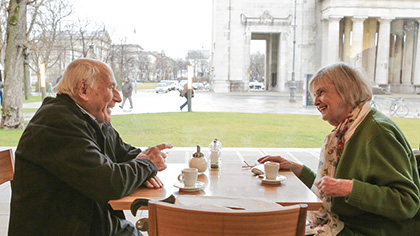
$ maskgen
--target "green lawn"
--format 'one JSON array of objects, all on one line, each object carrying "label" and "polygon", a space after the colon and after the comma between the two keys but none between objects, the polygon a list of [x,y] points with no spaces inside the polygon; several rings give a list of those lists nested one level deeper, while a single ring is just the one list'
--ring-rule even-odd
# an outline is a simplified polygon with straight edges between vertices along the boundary
[{"label": "green lawn", "polygon": [[27,103],[34,102],[42,101],[42,96],[28,96],[28,100],[25,100],[25,96],[23,94],[23,103]]},{"label": "green lawn", "polygon": [[[183,147],[191,147],[197,145],[206,146],[216,137],[222,142],[224,147],[283,147],[320,148],[324,139],[333,127],[315,115],[266,114],[230,113],[217,113],[185,112],[183,113],[157,113],[113,116],[112,124],[119,132],[125,141],[137,146],[149,146],[164,142],[171,142],[174,146]],[[393,118],[406,135],[412,148],[419,148],[420,138],[420,119]],[[16,146],[21,135],[22,130],[0,130],[0,146]]]},{"label": "green lawn", "polygon": [[[148,83],[140,82],[142,83],[137,83],[137,88],[140,89],[155,89],[157,84],[159,83],[155,82],[152,82]],[[134,89],[134,85],[135,85],[133,82],[133,87]]]}]

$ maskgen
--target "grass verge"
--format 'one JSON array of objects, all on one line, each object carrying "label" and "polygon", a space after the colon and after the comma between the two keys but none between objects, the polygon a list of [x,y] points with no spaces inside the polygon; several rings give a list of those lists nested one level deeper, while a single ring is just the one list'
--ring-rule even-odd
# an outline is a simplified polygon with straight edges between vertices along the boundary
[{"label": "grass verge", "polygon": [[[164,142],[171,142],[174,146],[183,147],[191,147],[198,144],[205,147],[216,137],[222,142],[224,147],[275,147],[320,148],[326,135],[331,131],[332,126],[315,115],[269,114],[231,113],[220,113],[185,112],[181,113],[156,113],[113,116],[113,125],[125,141],[136,146],[149,146]],[[412,148],[419,148],[420,136],[419,119],[397,118],[392,118],[401,128],[409,141]],[[16,146],[23,130],[0,130],[0,146]]]}]

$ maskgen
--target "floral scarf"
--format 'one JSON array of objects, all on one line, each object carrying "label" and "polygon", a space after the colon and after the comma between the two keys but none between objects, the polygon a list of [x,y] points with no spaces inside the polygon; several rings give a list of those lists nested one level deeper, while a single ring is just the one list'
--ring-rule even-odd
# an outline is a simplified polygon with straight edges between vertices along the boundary
[{"label": "floral scarf", "polygon": [[[319,166],[315,182],[326,176],[334,177],[336,168],[340,160],[346,141],[350,139],[358,125],[362,122],[371,109],[369,102],[364,104],[357,107],[347,116],[345,120],[332,130],[330,134],[327,136],[321,149]],[[344,227],[344,223],[340,221],[338,215],[331,212],[331,198],[320,194],[314,183],[312,190],[323,202],[323,206],[317,211],[308,211],[308,219],[311,227],[316,236],[336,236]]]}]

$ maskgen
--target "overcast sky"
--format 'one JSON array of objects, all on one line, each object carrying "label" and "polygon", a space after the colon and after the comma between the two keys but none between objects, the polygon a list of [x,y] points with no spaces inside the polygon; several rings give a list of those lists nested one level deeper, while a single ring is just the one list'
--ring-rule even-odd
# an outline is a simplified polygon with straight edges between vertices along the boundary
[{"label": "overcast sky", "polygon": [[145,51],[156,51],[160,52],[164,50],[166,55],[175,58],[184,58],[189,50],[202,49],[210,50],[211,40],[211,32],[212,0],[102,0],[73,0],[74,4],[74,13],[82,19],[87,19],[100,23],[104,23],[110,33],[114,43],[118,43],[125,39],[127,43],[133,43],[138,44],[143,47]]}]

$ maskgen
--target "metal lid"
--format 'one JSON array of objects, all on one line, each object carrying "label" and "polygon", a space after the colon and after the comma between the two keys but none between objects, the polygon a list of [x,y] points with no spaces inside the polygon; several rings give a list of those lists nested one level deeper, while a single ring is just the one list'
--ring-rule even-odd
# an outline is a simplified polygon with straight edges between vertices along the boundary
[{"label": "metal lid", "polygon": [[193,155],[193,157],[204,157],[204,154],[200,152],[200,148],[201,149],[199,145],[197,145],[197,153],[196,151]]}]

